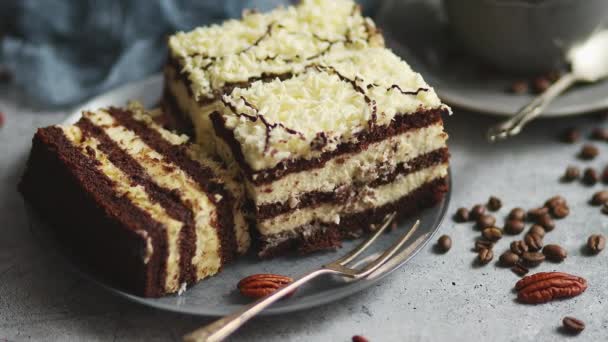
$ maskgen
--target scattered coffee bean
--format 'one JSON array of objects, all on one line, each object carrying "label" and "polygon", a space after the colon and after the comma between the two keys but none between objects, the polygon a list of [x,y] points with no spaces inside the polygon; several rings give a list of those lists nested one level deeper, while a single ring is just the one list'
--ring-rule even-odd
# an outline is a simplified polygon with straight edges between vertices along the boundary
[{"label": "scattered coffee bean", "polygon": [[530,220],[534,221],[538,220],[538,218],[549,213],[549,209],[546,207],[540,207],[538,208],[532,209],[528,211],[527,216]]},{"label": "scattered coffee bean", "polygon": [[593,168],[587,168],[584,170],[583,177],[583,183],[587,185],[594,185],[598,182],[600,178],[597,171]]},{"label": "scattered coffee bean", "polygon": [[562,178],[562,180],[566,182],[570,182],[580,178],[580,173],[581,173],[579,168],[575,166],[568,166],[566,169]]},{"label": "scattered coffee bean", "polygon": [[567,205],[567,203],[564,197],[557,195],[550,198],[546,201],[544,206],[550,209],[552,209],[558,206],[565,205]]},{"label": "scattered coffee bean", "polygon": [[548,214],[544,214],[537,218],[536,223],[543,227],[546,232],[548,232],[552,231],[555,227],[555,223],[552,217]]},{"label": "scattered coffee bean", "polygon": [[600,234],[594,234],[590,236],[589,237],[587,241],[587,247],[591,253],[596,254],[602,251],[605,247],[606,243],[606,239],[604,235]]},{"label": "scattered coffee bean", "polygon": [[496,227],[490,227],[483,229],[482,234],[483,237],[488,240],[493,241],[497,241],[502,238],[502,230]]},{"label": "scattered coffee bean", "polygon": [[508,219],[514,220],[518,220],[522,221],[525,220],[526,216],[526,213],[524,209],[518,207],[511,210],[508,216]]},{"label": "scattered coffee bean", "polygon": [[494,216],[486,214],[481,216],[477,219],[477,227],[482,230],[489,227],[493,227],[494,226],[496,222],[496,218]]},{"label": "scattered coffee bean", "polygon": [[608,129],[597,127],[598,128],[594,128],[591,133],[591,139],[595,140],[604,141],[608,141]]},{"label": "scattered coffee bean", "polygon": [[560,262],[564,260],[567,256],[567,251],[563,248],[560,246],[556,244],[550,244],[543,247],[542,252],[548,260],[556,262]]},{"label": "scattered coffee bean", "polygon": [[591,200],[591,204],[597,206],[602,205],[608,202],[608,190],[604,190],[602,191],[601,191],[594,193]]},{"label": "scattered coffee bean", "polygon": [[555,207],[552,208],[551,212],[553,217],[557,219],[561,219],[564,218],[569,215],[570,211],[568,206],[564,204],[565,205],[559,205]]},{"label": "scattered coffee bean", "polygon": [[4,125],[5,120],[4,113],[2,112],[0,112],[0,127],[1,129]]},{"label": "scattered coffee bean", "polygon": [[585,325],[584,322],[576,318],[572,317],[564,317],[562,321],[562,324],[565,331],[570,334],[577,334],[581,332],[585,329]]},{"label": "scattered coffee bean", "polygon": [[492,211],[499,211],[502,206],[502,201],[498,198],[494,196],[491,196],[488,201],[487,206],[488,209]]},{"label": "scattered coffee bean", "polygon": [[545,236],[546,232],[544,228],[541,226],[536,224],[532,226],[529,231],[528,234],[535,234],[541,237],[541,238]]},{"label": "scattered coffee bean", "polygon": [[601,175],[601,179],[603,183],[608,184],[608,166],[606,166],[603,170]]},{"label": "scattered coffee bean", "polygon": [[528,268],[527,268],[520,263],[519,263],[510,269],[514,272],[514,273],[522,277],[526,275],[529,271]]},{"label": "scattered coffee bean", "polygon": [[478,253],[478,262],[483,265],[484,265],[490,262],[493,258],[493,253],[491,249],[481,249]]},{"label": "scattered coffee bean", "polygon": [[510,250],[514,253],[518,255],[522,255],[523,253],[528,251],[528,245],[522,240],[517,240],[510,243]]},{"label": "scattered coffee bean", "polygon": [[474,206],[473,207],[470,212],[470,219],[475,220],[480,219],[478,218],[485,214],[486,208],[482,205],[479,204]]},{"label": "scattered coffee bean", "polygon": [[492,249],[494,246],[494,242],[488,240],[482,239],[478,239],[480,240],[476,240],[475,245],[475,251],[478,252],[482,249]]},{"label": "scattered coffee bean", "polygon": [[455,215],[455,220],[458,222],[465,222],[469,220],[469,210],[466,208],[463,207],[458,209]]},{"label": "scattered coffee bean", "polygon": [[563,132],[561,136],[561,140],[566,143],[573,143],[577,142],[580,138],[580,132],[575,128],[568,128]]},{"label": "scattered coffee bean", "polygon": [[501,265],[505,267],[511,267],[515,265],[519,262],[519,256],[511,251],[506,251],[500,256],[499,260]]},{"label": "scattered coffee bean", "polygon": [[579,157],[584,160],[591,160],[595,158],[599,153],[599,151],[597,147],[593,145],[589,144],[585,144],[582,148],[579,154]]},{"label": "scattered coffee bean", "polygon": [[539,235],[533,234],[525,234],[527,235],[523,238],[530,251],[539,251],[543,246],[543,239]]},{"label": "scattered coffee bean", "polygon": [[452,239],[447,235],[442,235],[438,240],[437,245],[438,249],[443,253],[445,253],[449,251],[451,249],[452,245]]},{"label": "scattered coffee bean", "polygon": [[534,78],[532,82],[532,87],[535,93],[538,94],[542,93],[548,89],[551,85],[551,81],[546,77],[544,76],[541,76]]},{"label": "scattered coffee bean", "polygon": [[608,215],[608,203],[605,203],[602,207],[602,213],[604,213],[604,214]]},{"label": "scattered coffee bean", "polygon": [[525,226],[524,222],[520,220],[509,219],[505,224],[504,229],[504,231],[508,234],[515,235],[520,233],[524,230]]},{"label": "scattered coffee bean", "polygon": [[352,342],[368,342],[370,341],[366,338],[360,335],[356,335],[352,337]]},{"label": "scattered coffee bean", "polygon": [[522,259],[525,264],[529,267],[535,267],[539,265],[545,260],[545,256],[542,253],[538,252],[524,252],[522,255]]}]

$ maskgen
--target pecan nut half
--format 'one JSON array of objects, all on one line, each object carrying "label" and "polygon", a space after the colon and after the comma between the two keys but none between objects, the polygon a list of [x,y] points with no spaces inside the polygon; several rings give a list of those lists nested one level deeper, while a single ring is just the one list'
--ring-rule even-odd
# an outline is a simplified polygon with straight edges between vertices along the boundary
[{"label": "pecan nut half", "polygon": [[[292,278],[286,276],[273,274],[256,274],[244,278],[236,285],[241,294],[248,297],[256,299],[261,298],[293,282]],[[293,292],[292,293],[287,296],[291,296]]]},{"label": "pecan nut half", "polygon": [[573,297],[579,295],[587,289],[587,282],[584,278],[561,272],[540,272],[523,278],[516,283],[515,288],[518,293],[518,300],[523,303],[528,304],[536,304],[548,302],[556,299]]}]

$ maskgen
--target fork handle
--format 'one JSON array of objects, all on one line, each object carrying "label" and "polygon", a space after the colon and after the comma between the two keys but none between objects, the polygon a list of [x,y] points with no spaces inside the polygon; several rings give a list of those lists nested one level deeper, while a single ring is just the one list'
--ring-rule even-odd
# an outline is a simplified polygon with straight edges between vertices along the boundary
[{"label": "fork handle", "polygon": [[299,278],[287,286],[280,289],[233,313],[205,326],[191,332],[184,336],[184,341],[193,342],[210,342],[221,341],[226,338],[254,316],[278,300],[284,297],[304,284],[321,275],[335,273],[335,271],[323,268],[307,274]]},{"label": "fork handle", "polygon": [[509,137],[519,134],[525,125],[532,120],[542,114],[549,104],[558,96],[579,80],[573,73],[568,73],[563,76],[545,91],[524,107],[513,117],[497,125],[490,128],[487,133],[487,137],[490,142],[506,139]]}]

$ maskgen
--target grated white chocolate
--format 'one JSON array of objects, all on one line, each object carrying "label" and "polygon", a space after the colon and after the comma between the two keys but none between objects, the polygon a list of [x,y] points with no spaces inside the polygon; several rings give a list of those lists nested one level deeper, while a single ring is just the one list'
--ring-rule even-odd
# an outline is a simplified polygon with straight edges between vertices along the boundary
[{"label": "grated white chocolate", "polygon": [[432,88],[400,58],[387,49],[379,48],[370,48],[364,50],[345,53],[339,60],[323,61],[318,65],[308,67],[304,72],[286,80],[275,79],[269,82],[257,81],[244,88],[236,88],[229,94],[222,96],[220,110],[228,128],[232,130],[236,139],[240,145],[247,163],[256,171],[271,168],[286,159],[311,159],[325,152],[334,150],[340,143],[355,142],[357,133],[379,126],[388,126],[397,115],[406,115],[419,110],[441,108],[442,103]]},{"label": "grated white chocolate", "polygon": [[177,59],[189,81],[191,89],[196,99],[214,99],[216,91],[228,83],[241,82],[268,74],[282,74],[299,72],[307,65],[326,55],[350,49],[358,49],[370,46],[383,46],[383,41],[372,21],[362,16],[359,8],[353,0],[303,0],[299,5],[285,8],[281,7],[267,13],[246,12],[241,20],[228,20],[222,24],[199,28],[187,33],[181,32],[169,37],[169,47],[172,58]]}]

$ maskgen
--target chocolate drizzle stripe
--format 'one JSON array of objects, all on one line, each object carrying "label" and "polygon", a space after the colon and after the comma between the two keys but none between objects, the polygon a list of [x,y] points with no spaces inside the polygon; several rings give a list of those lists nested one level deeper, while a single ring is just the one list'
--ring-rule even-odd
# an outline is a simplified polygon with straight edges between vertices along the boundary
[{"label": "chocolate drizzle stripe", "polygon": [[[260,205],[256,209],[256,219],[261,220],[269,219],[279,215],[289,213],[304,208],[313,208],[325,203],[334,203],[338,204],[343,203],[349,198],[348,195],[351,191],[357,191],[355,186],[339,186],[333,191],[324,192],[316,191],[301,193],[298,197],[298,205],[292,206],[287,202],[279,202]],[[406,176],[410,174],[430,167],[447,163],[449,159],[449,153],[447,148],[441,148],[417,157],[405,163],[399,163],[393,171],[380,176],[375,180],[366,185],[373,188],[393,182],[399,176]]]},{"label": "chocolate drizzle stripe", "polygon": [[[144,123],[133,118],[132,114],[128,111],[118,108],[109,108],[108,113],[121,125],[134,132],[148,145],[192,178],[203,190],[206,194],[209,200],[215,205],[218,212],[218,217],[217,222],[212,222],[216,230],[221,243],[220,249],[223,266],[233,260],[237,249],[233,218],[231,213],[233,200],[232,194],[225,188],[223,184],[216,181],[216,176],[211,169],[191,159],[188,153],[187,145],[173,145],[166,141],[156,129],[151,129]],[[222,197],[222,201],[217,201],[215,197],[216,194]]]},{"label": "chocolate drizzle stripe", "polygon": [[[106,132],[101,127],[97,126],[84,116],[76,125],[83,131],[83,135],[93,137],[99,141],[98,149],[107,155],[110,161],[114,165],[127,175],[132,183],[142,186],[152,201],[163,207],[169,216],[178,221],[182,222],[183,226],[179,233],[178,244],[180,258],[179,267],[179,282],[182,283],[186,282],[191,284],[194,280],[194,269],[191,261],[194,254],[195,244],[194,246],[195,237],[194,216],[192,212],[180,199],[179,194],[175,191],[159,186],[135,158],[130,155],[108,136]],[[92,150],[92,154],[96,153]],[[164,267],[168,267],[165,263]]]},{"label": "chocolate drizzle stripe", "polygon": [[384,126],[376,126],[370,130],[361,132],[355,135],[355,142],[340,143],[335,150],[322,153],[319,157],[311,159],[299,159],[282,161],[274,167],[254,172],[246,161],[240,146],[232,131],[225,126],[224,118],[217,112],[211,113],[211,118],[215,132],[230,148],[234,158],[244,172],[245,176],[255,185],[268,184],[291,173],[324,167],[326,161],[342,154],[359,152],[371,144],[405,132],[411,130],[435,124],[442,124],[441,114],[447,114],[447,110],[443,108],[427,110],[421,110],[411,114],[395,116],[390,125]]},{"label": "chocolate drizzle stripe", "polygon": [[[84,153],[67,138],[61,128],[54,126],[45,128],[39,129],[34,138],[32,154],[20,188],[26,198],[54,219],[54,224],[62,224],[55,230],[67,233],[71,243],[76,243],[75,249],[81,246],[83,236],[77,235],[87,228],[77,226],[92,218],[85,214],[99,214],[107,223],[106,232],[95,231],[90,233],[99,234],[116,234],[119,229],[126,229],[146,232],[152,241],[153,253],[148,263],[144,265],[139,249],[132,250],[129,257],[141,260],[141,265],[131,260],[123,260],[134,266],[140,267],[142,274],[113,274],[122,278],[121,283],[142,295],[150,297],[158,297],[165,293],[164,286],[166,271],[164,263],[168,256],[166,235],[164,226],[152,218],[151,215],[131,202],[128,198],[116,195],[114,182],[98,168],[100,162],[90,155]],[[105,265],[105,259],[114,259],[100,254],[109,251],[87,250],[89,260],[105,270],[111,267],[116,271],[116,265]],[[57,183],[63,194],[61,203],[49,203],[48,201],[57,200],[55,192],[51,193],[46,192],[55,188]],[[66,202],[74,205],[70,209],[82,209],[76,213],[63,212],[68,208]],[[146,243],[141,237],[141,248],[145,250]],[[96,223],[86,226],[97,230]],[[49,175],[58,176],[49,182]],[[44,168],[44,175],[36,174]],[[70,229],[78,231],[70,234]],[[63,215],[70,215],[69,219]]]}]

